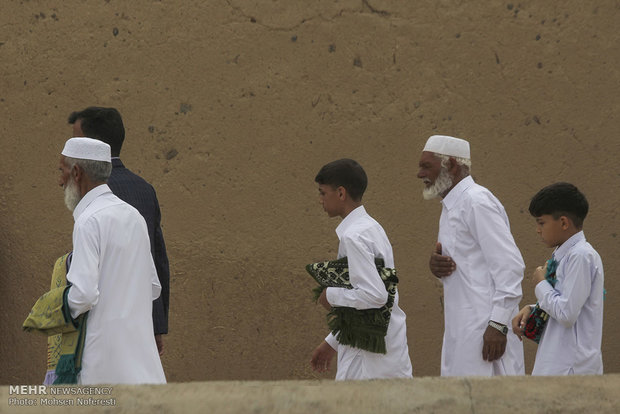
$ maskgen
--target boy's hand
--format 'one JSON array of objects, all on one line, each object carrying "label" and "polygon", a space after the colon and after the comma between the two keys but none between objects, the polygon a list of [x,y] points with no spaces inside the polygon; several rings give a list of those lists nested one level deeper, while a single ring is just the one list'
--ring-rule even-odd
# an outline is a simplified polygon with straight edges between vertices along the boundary
[{"label": "boy's hand", "polygon": [[537,267],[533,274],[532,278],[534,282],[535,285],[544,280],[546,280],[545,277],[547,265],[547,263],[544,264],[546,265]]},{"label": "boy's hand", "polygon": [[324,341],[313,351],[310,363],[313,370],[320,373],[328,371],[330,369],[332,360],[337,351],[330,346],[326,341]]},{"label": "boy's hand", "polygon": [[531,306],[527,305],[521,309],[517,315],[513,318],[512,323],[512,329],[514,333],[518,336],[521,341],[524,333],[524,328],[531,310]]},{"label": "boy's hand", "polygon": [[328,310],[328,311],[332,309],[332,307],[327,300],[326,295],[326,293],[327,289],[324,289],[318,299],[318,303],[322,305],[324,308]]},{"label": "boy's hand", "polygon": [[484,360],[490,362],[501,358],[505,351],[507,340],[506,336],[495,328],[488,326],[483,336],[483,346],[482,355]]},{"label": "boy's hand", "polygon": [[429,263],[430,270],[436,277],[441,278],[449,276],[456,269],[456,265],[450,256],[442,256],[442,247],[441,243],[437,242],[434,250],[431,255]]}]

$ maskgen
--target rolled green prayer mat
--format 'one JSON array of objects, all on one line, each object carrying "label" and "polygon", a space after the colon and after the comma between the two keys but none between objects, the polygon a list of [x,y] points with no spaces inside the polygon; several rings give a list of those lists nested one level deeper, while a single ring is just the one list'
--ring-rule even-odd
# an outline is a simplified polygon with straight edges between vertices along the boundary
[{"label": "rolled green prayer mat", "polygon": [[[385,268],[383,259],[377,258],[375,262],[378,273],[382,280],[388,293],[388,300],[382,308],[360,310],[348,307],[333,307],[327,315],[327,325],[340,344],[351,346],[371,352],[385,354],[386,350],[385,337],[388,327],[397,289],[398,280],[395,269]],[[344,257],[336,260],[319,262],[307,265],[306,269],[319,285],[313,289],[315,302],[326,287],[333,287],[349,289],[353,288],[349,280],[348,259]]]}]

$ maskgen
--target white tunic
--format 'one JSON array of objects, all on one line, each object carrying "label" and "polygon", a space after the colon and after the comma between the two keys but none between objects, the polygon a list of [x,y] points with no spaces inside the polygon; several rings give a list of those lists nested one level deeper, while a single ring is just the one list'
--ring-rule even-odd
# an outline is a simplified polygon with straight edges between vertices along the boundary
[{"label": "white tunic", "polygon": [[442,245],[442,254],[451,257],[456,264],[456,270],[449,276],[441,279],[444,287],[445,327],[443,342],[441,376],[469,376],[524,375],[523,346],[515,334],[508,332],[506,351],[500,360],[489,362],[482,359],[483,335],[490,320],[506,325],[510,328],[512,319],[517,313],[522,294],[521,285],[524,269],[524,262],[511,234],[508,218],[499,200],[487,189],[477,184],[468,176],[457,184],[442,201],[443,208],[440,219],[438,240]]},{"label": "white tunic", "polygon": [[557,281],[554,288],[546,281],[542,281],[537,284],[535,291],[540,305],[550,316],[540,341],[532,375],[571,375],[603,374],[603,366],[601,348],[603,317],[604,274],[601,258],[591,245],[587,242],[583,232],[579,232],[558,247],[553,255],[558,264],[556,272]]},{"label": "white tunic", "polygon": [[[361,309],[381,308],[389,298],[384,284],[378,273],[374,262],[375,258],[383,258],[387,268],[394,268],[394,259],[391,245],[383,228],[360,206],[347,215],[335,230],[340,240],[338,258],[348,257],[349,277],[353,289],[326,288],[327,301],[333,306],[341,306]],[[325,340],[337,351],[338,361],[336,380],[355,380],[385,378],[412,378],[412,370],[407,343],[406,328],[406,316],[398,304],[399,297],[397,291],[385,339],[387,351],[385,355],[371,352],[339,344],[331,333]]]},{"label": "white tunic", "polygon": [[115,196],[105,183],[93,189],[85,195],[74,210],[73,259],[66,279],[73,284],[68,295],[68,304],[74,318],[89,310],[81,373],[79,384],[116,384],[165,383],[165,377],[154,338],[152,319],[152,300],[159,296],[161,289],[150,251],[150,244],[144,219],[135,209]]}]

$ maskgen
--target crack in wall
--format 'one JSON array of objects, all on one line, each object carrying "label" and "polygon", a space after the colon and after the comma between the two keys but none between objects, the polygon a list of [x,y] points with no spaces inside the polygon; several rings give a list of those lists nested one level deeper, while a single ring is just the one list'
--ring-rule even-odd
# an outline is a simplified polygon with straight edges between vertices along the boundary
[{"label": "crack in wall", "polygon": [[365,6],[372,12],[370,13],[381,15],[379,16],[386,17],[390,15],[391,14],[387,11],[383,10],[379,10],[375,8],[369,4],[368,0],[362,0],[363,6]]},{"label": "crack in wall", "polygon": [[472,387],[470,382],[469,379],[465,378],[464,377],[463,381],[467,388],[468,397],[469,397],[471,413],[474,414],[476,413],[473,398],[472,391]]},{"label": "crack in wall", "polygon": [[256,24],[269,30],[280,31],[290,31],[298,28],[308,22],[319,19],[327,22],[331,22],[347,14],[373,14],[382,17],[392,16],[390,12],[385,10],[379,10],[371,5],[368,0],[362,0],[359,9],[341,9],[330,17],[326,17],[321,14],[320,13],[309,17],[304,17],[297,23],[290,26],[271,26],[262,22],[255,16],[247,14],[241,7],[234,4],[232,0],[226,0],[226,2],[233,11],[254,24]]}]

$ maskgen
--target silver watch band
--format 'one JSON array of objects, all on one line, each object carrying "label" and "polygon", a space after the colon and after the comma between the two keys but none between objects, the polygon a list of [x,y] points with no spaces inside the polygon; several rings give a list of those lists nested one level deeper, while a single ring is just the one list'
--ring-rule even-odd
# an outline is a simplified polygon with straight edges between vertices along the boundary
[{"label": "silver watch band", "polygon": [[495,329],[496,329],[502,333],[502,334],[506,335],[508,330],[507,326],[497,323],[493,321],[489,321],[488,325]]}]

